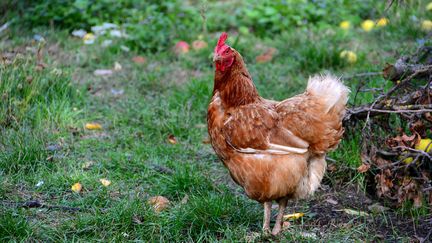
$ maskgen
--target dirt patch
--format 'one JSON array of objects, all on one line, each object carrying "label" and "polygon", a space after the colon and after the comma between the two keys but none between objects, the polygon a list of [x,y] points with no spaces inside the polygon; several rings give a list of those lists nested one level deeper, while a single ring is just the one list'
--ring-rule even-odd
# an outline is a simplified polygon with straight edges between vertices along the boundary
[{"label": "dirt patch", "polygon": [[[311,215],[310,219],[305,220],[305,225],[306,230],[314,230],[319,229],[319,234],[324,237],[327,233],[336,231],[342,228],[352,228],[362,224],[366,225],[368,234],[374,236],[376,240],[399,240],[402,238],[408,238],[414,242],[418,242],[432,240],[431,236],[432,224],[432,215],[426,216],[421,216],[416,219],[408,216],[403,216],[395,210],[389,209],[385,212],[374,214],[367,207],[377,202],[362,192],[353,187],[345,188],[328,188],[320,191],[310,200],[300,202],[291,201],[287,209],[294,212],[306,212],[306,215]],[[356,212],[367,213],[368,216],[351,215],[345,212],[344,209],[354,210]]]}]

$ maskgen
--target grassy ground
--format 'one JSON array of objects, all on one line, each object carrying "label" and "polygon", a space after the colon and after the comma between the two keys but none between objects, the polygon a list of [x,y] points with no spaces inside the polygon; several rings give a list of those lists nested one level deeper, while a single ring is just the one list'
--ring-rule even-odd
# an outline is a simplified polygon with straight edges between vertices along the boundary
[{"label": "grassy ground", "polygon": [[[311,199],[291,203],[288,210],[305,212],[306,216],[291,223],[291,228],[276,238],[261,235],[262,207],[246,197],[241,189],[233,183],[207,142],[206,111],[213,83],[213,67],[209,56],[216,39],[215,35],[204,36],[210,44],[209,48],[177,56],[168,50],[154,54],[125,52],[116,46],[104,48],[99,45],[83,45],[82,40],[71,37],[66,31],[39,29],[37,33],[46,37],[45,45],[32,40],[32,34],[11,30],[2,36],[0,44],[3,55],[3,62],[0,67],[0,130],[0,199],[0,240],[5,241],[226,241],[249,241],[286,240],[307,241],[406,240],[412,239],[416,234],[425,236],[427,231],[417,211],[390,211],[382,214],[367,216],[349,215],[340,210],[347,208],[364,211],[375,201],[364,193],[364,177],[355,171],[360,162],[358,139],[355,133],[348,133],[340,148],[329,156],[337,161],[329,164],[337,168],[327,174],[323,188]],[[415,50],[425,34],[402,16],[391,19],[390,25],[367,33],[358,28],[344,31],[337,27],[296,30],[264,40],[252,36],[241,36],[234,47],[243,54],[261,95],[267,98],[282,99],[303,91],[309,75],[327,70],[346,77],[356,73],[380,71],[386,62],[394,62],[400,55]],[[157,214],[147,203],[148,198],[161,194],[170,200],[170,208]],[[79,210],[16,207],[16,203],[37,200],[49,205],[73,207]],[[345,79],[345,83],[353,88],[361,81],[369,81],[369,87],[385,87],[383,78],[375,77]],[[278,52],[271,62],[260,64],[254,58],[263,51],[262,46],[276,48]],[[356,51],[358,59],[355,64],[348,64],[339,58],[339,53],[344,49]],[[92,74],[95,69],[112,69],[116,61],[123,67],[110,76],[102,77]],[[88,122],[99,122],[102,126],[101,130],[88,130],[83,127]],[[368,102],[374,94],[361,94],[355,103]],[[80,193],[73,192],[70,186],[79,181],[84,186]],[[144,55],[147,61],[142,64],[131,61],[135,55]],[[99,182],[103,178],[110,180],[112,184],[106,187]],[[167,142],[170,135],[176,136],[177,144]]]}]

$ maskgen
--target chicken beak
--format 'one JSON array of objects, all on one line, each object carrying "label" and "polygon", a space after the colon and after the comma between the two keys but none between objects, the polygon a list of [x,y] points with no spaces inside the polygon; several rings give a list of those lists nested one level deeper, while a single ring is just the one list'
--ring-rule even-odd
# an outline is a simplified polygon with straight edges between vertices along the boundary
[{"label": "chicken beak", "polygon": [[213,58],[213,62],[215,62],[221,60],[221,57],[219,55],[215,54],[214,54]]}]

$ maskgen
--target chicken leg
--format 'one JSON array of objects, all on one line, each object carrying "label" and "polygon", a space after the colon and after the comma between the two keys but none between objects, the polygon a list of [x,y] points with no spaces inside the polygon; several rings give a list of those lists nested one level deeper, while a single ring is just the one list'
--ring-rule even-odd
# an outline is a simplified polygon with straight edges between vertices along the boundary
[{"label": "chicken leg", "polygon": [[265,202],[263,203],[264,209],[263,229],[263,232],[266,233],[270,233],[270,228],[271,210],[272,203],[270,200],[269,202]]},{"label": "chicken leg", "polygon": [[275,235],[279,234],[282,228],[283,218],[284,213],[287,205],[288,198],[283,198],[278,201],[279,206],[278,213],[275,224],[272,231],[272,234]]}]

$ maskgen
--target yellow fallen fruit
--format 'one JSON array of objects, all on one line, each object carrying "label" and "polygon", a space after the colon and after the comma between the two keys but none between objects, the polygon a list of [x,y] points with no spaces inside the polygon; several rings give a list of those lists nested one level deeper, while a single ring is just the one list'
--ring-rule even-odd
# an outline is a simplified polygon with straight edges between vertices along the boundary
[{"label": "yellow fallen fruit", "polygon": [[389,22],[390,21],[386,18],[380,18],[377,22],[377,24],[375,24],[379,27],[383,27],[386,26]]},{"label": "yellow fallen fruit", "polygon": [[340,58],[344,59],[345,60],[349,63],[352,64],[356,62],[357,60],[357,56],[354,52],[345,50],[340,53]]},{"label": "yellow fallen fruit", "polygon": [[345,30],[346,30],[350,29],[351,25],[352,24],[348,21],[342,21],[339,25],[339,27]]},{"label": "yellow fallen fruit", "polygon": [[283,216],[283,217],[285,220],[294,219],[298,219],[304,216],[304,213],[295,213],[293,214],[288,214]]},{"label": "yellow fallen fruit", "polygon": [[82,185],[78,182],[74,184],[73,184],[71,188],[71,190],[77,193],[79,193],[82,189]]},{"label": "yellow fallen fruit", "polygon": [[374,27],[375,25],[374,21],[368,19],[368,20],[363,21],[361,25],[362,29],[367,32],[371,31]]},{"label": "yellow fallen fruit", "polygon": [[98,130],[102,129],[102,128],[101,124],[97,123],[86,123],[85,126],[86,129],[91,130]]},{"label": "yellow fallen fruit", "polygon": [[422,23],[421,28],[422,30],[427,31],[431,31],[432,29],[432,21],[430,20],[424,20]]},{"label": "yellow fallen fruit", "polygon": [[99,180],[103,186],[107,187],[108,186],[111,184],[111,181],[108,180],[103,178],[104,179],[101,179]]},{"label": "yellow fallen fruit", "polygon": [[415,149],[420,150],[427,152],[430,152],[432,148],[432,139],[422,139],[415,145]]}]

